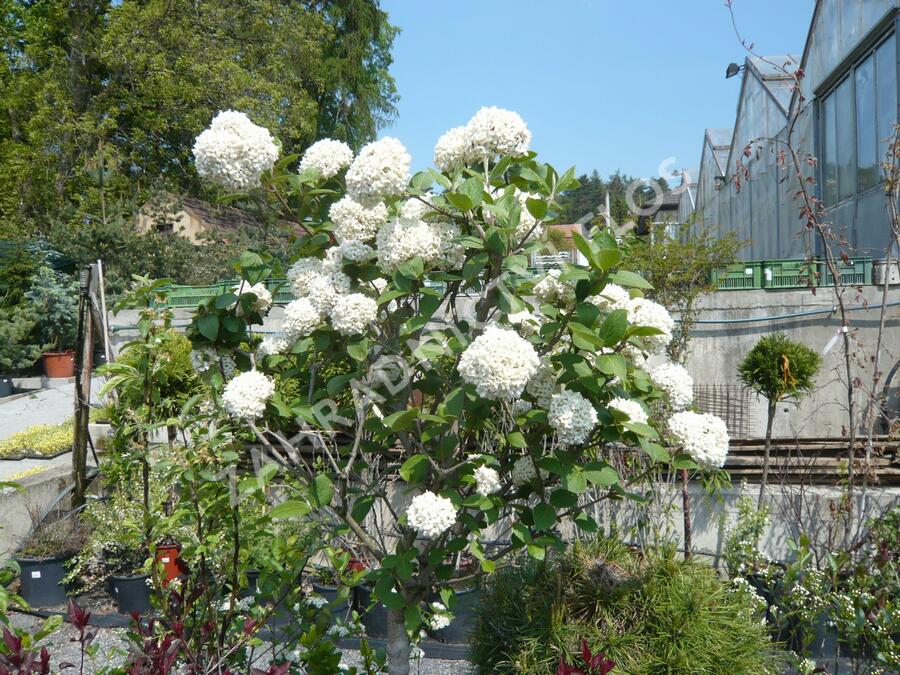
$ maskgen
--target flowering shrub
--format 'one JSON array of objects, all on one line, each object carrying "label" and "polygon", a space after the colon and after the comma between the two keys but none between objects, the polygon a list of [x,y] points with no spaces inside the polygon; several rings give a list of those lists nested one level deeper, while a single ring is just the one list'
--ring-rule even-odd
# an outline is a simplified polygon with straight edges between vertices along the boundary
[{"label": "flowering shrub", "polygon": [[[652,402],[672,396],[681,408],[690,404],[682,386],[656,387],[643,369],[645,356],[663,352],[674,325],[664,308],[640,296],[650,286],[638,275],[617,270],[626,252],[606,231],[574,239],[588,266],[565,265],[534,282],[526,273],[530,254],[541,248],[540,232],[555,216],[559,194],[578,185],[572,169],[562,174],[536,159],[527,125],[515,112],[484,107],[463,127],[444,134],[434,150],[437,168],[410,175],[410,157],[398,139],[384,138],[367,145],[348,163],[346,150],[333,142],[316,143],[299,162],[300,173],[290,171],[298,157],[271,158],[269,138],[246,125],[195,147],[200,173],[230,190],[238,184],[300,230],[287,276],[297,298],[285,308],[282,334],[259,345],[253,331],[266,314],[258,299],[227,293],[201,304],[189,329],[195,347],[231,358],[241,372],[231,377],[220,367],[205,371],[219,412],[242,438],[261,446],[293,483],[280,512],[331,522],[333,532],[374,560],[368,575],[375,598],[389,609],[389,649],[392,673],[407,672],[410,640],[433,620],[428,598],[440,589],[449,615],[453,610],[454,559],[465,550],[480,562],[480,573],[491,573],[498,558],[522,548],[539,560],[563,544],[556,526],[565,520],[590,533],[598,526],[581,506],[613,497],[628,498],[637,475],[622,475],[606,461],[605,446],[623,443],[650,464],[672,460],[662,441],[667,425],[645,415]],[[705,422],[716,440],[711,447],[686,434],[695,456],[678,454],[679,467],[720,466],[727,441],[711,421]],[[251,289],[272,275],[275,264],[267,251],[247,251],[235,266]],[[511,546],[491,552],[480,541],[491,527],[512,527]],[[263,146],[256,153],[245,146],[251,136]]]}]

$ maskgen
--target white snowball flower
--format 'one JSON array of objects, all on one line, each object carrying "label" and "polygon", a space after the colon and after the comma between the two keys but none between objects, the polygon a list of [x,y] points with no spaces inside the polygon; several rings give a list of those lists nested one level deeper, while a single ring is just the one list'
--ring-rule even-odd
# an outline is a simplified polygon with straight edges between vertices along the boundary
[{"label": "white snowball flower", "polygon": [[311,334],[321,322],[322,318],[318,309],[309,298],[301,297],[292,301],[285,306],[282,330],[288,339],[293,340]]},{"label": "white snowball flower", "polygon": [[684,367],[676,363],[666,362],[655,367],[651,368],[648,374],[653,384],[663,390],[666,394],[672,407],[676,410],[681,410],[691,405],[693,398],[693,379]]},{"label": "white snowball flower", "polygon": [[370,202],[384,197],[402,193],[408,184],[411,158],[403,144],[395,138],[386,137],[365,145],[347,170],[346,179],[348,193],[358,201]]},{"label": "white snowball flower", "polygon": [[429,620],[429,625],[432,630],[440,630],[448,627],[451,623],[454,617],[454,616],[442,602],[433,602],[431,606],[432,615]]},{"label": "white snowball flower", "polygon": [[299,296],[304,296],[307,294],[308,284],[314,279],[323,275],[322,264],[322,259],[311,257],[299,258],[289,269],[286,274],[287,279],[292,285],[294,293]]},{"label": "white snowball flower", "polygon": [[466,154],[479,161],[489,160],[496,156],[523,156],[528,154],[531,134],[522,118],[515,112],[495,107],[483,107],[470,119],[465,128],[465,137],[468,148]]},{"label": "white snowball flower", "polygon": [[485,466],[479,466],[473,473],[476,483],[476,492],[485,497],[491,494],[497,493],[501,489],[501,485],[499,473],[495,469]]},{"label": "white snowball flower", "polygon": [[[538,469],[533,459],[529,454],[518,459],[514,464],[511,471],[511,477],[514,485],[520,487],[531,482],[534,478],[538,476]],[[540,474],[541,480],[545,480],[550,475],[546,470],[540,469]]]},{"label": "white snowball flower", "polygon": [[536,373],[529,381],[526,386],[526,391],[534,398],[538,405],[545,409],[549,408],[552,397],[556,390],[556,373],[549,361],[545,358],[541,358],[540,364]]},{"label": "white snowball flower", "polygon": [[468,162],[468,139],[465,127],[455,127],[444,133],[438,140],[434,148],[434,164],[441,172],[449,172],[458,165]]},{"label": "white snowball flower", "polygon": [[643,351],[631,343],[625,345],[621,352],[626,358],[630,359],[634,366],[638,368],[645,368],[647,362],[647,358]]},{"label": "white snowball flower", "polygon": [[427,193],[421,198],[410,198],[404,201],[400,208],[399,217],[402,224],[414,224],[419,221],[424,220],[426,215],[433,212],[433,208],[431,204],[431,193]]},{"label": "white snowball flower", "polygon": [[261,417],[265,411],[266,403],[274,393],[275,387],[275,381],[258,371],[252,370],[237,375],[226,384],[222,396],[222,402],[227,412],[236,417],[252,420]]},{"label": "white snowball flower", "polygon": [[595,305],[601,309],[611,310],[624,309],[631,298],[629,292],[619,285],[612,283],[607,283],[599,294],[588,297],[587,301]]},{"label": "white snowball flower", "polygon": [[479,395],[492,400],[504,400],[511,401],[519,397],[529,380],[535,375],[540,365],[540,360],[533,346],[514,331],[496,326],[488,326],[465,350],[459,359],[458,370],[465,381],[474,384]]},{"label": "white snowball flower", "polygon": [[517,326],[522,335],[529,335],[537,333],[546,319],[542,315],[536,314],[527,309],[521,311],[508,314],[506,318],[510,325]]},{"label": "white snowball flower", "polygon": [[256,296],[256,299],[252,306],[255,311],[261,313],[266,311],[272,304],[272,295],[263,282],[251,285],[247,281],[242,281],[233,287],[233,292],[238,298],[234,305],[239,316],[244,311],[239,300],[245,294],[252,294]]},{"label": "white snowball flower", "polygon": [[377,317],[378,309],[376,301],[360,293],[351,293],[337,298],[332,310],[331,319],[332,326],[340,333],[344,335],[359,335],[365,333]]},{"label": "white snowball flower", "polygon": [[263,127],[256,125],[243,113],[231,110],[227,110],[218,113],[213,119],[209,127],[196,138],[193,149],[197,171],[203,177],[231,190],[243,190],[258,186],[263,172],[272,168],[279,155],[279,149],[269,131]]},{"label": "white snowball flower", "polygon": [[575,288],[567,283],[559,280],[561,275],[561,270],[557,269],[552,269],[534,285],[533,291],[535,296],[541,304],[547,303],[553,304],[559,301],[566,302],[574,299]]},{"label": "white snowball flower", "polygon": [[701,466],[706,469],[715,469],[723,466],[727,456],[730,440],[725,422],[716,416],[709,414],[703,414],[688,411],[677,413],[671,416],[668,422],[669,429],[676,440],[693,459]]},{"label": "white snowball flower", "polygon": [[261,342],[258,348],[257,353],[259,357],[271,355],[282,354],[288,352],[292,346],[291,342],[284,333],[275,333],[264,337]]},{"label": "white snowball flower", "polygon": [[348,240],[343,242],[337,247],[343,259],[356,263],[364,262],[372,258],[375,254],[374,248],[362,242]]},{"label": "white snowball flower", "polygon": [[334,235],[338,242],[351,241],[367,241],[373,238],[381,225],[386,222],[388,215],[387,207],[382,202],[378,202],[372,206],[366,206],[354,200],[349,196],[345,196],[332,204],[329,210],[329,217],[335,226]]},{"label": "white snowball flower", "polygon": [[337,174],[351,163],[353,159],[353,152],[347,144],[333,139],[323,139],[310,146],[304,154],[299,164],[299,171],[314,170],[323,178],[330,178]]},{"label": "white snowball flower", "polygon": [[553,395],[548,412],[548,422],[555,431],[560,442],[566,444],[577,444],[585,442],[598,421],[597,413],[591,403],[579,393],[571,390],[565,390]]},{"label": "white snowball flower", "polygon": [[343,291],[334,284],[330,276],[321,276],[315,279],[312,279],[309,283],[306,296],[323,318],[332,310],[336,301]]},{"label": "white snowball flower", "polygon": [[380,267],[387,272],[392,273],[403,263],[419,256],[428,269],[454,269],[464,260],[464,249],[452,240],[460,234],[458,226],[447,223],[400,219],[391,221],[383,225],[376,236],[376,248]]},{"label": "white snowball flower", "polygon": [[642,337],[646,344],[657,352],[661,351],[672,341],[672,333],[675,323],[667,310],[662,305],[642,297],[638,297],[628,300],[625,306],[628,321],[631,325],[658,328],[662,334]]},{"label": "white snowball flower", "polygon": [[627,421],[646,424],[648,421],[648,416],[646,412],[639,402],[635,400],[616,397],[608,402],[607,407],[615,410],[626,415],[628,419]]},{"label": "white snowball flower", "polygon": [[449,498],[442,497],[430,491],[427,491],[413,498],[406,512],[408,524],[423,536],[429,538],[435,538],[455,524],[457,512]]}]

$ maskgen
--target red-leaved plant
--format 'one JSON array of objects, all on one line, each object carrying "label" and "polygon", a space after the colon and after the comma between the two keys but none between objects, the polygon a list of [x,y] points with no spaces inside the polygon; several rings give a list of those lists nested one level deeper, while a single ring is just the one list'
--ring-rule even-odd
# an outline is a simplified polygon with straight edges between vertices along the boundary
[{"label": "red-leaved plant", "polygon": [[584,668],[570,665],[566,662],[565,657],[561,657],[556,671],[556,675],[607,675],[615,666],[615,662],[607,658],[604,653],[598,652],[595,656],[591,651],[585,639],[582,639],[581,648],[581,653],[584,663]]}]

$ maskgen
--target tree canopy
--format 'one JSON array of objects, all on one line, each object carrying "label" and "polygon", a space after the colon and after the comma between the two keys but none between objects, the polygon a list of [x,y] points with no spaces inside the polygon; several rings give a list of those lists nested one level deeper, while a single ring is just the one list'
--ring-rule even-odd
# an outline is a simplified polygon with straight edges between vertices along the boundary
[{"label": "tree canopy", "polygon": [[[613,220],[620,225],[631,218],[626,198],[629,185],[641,179],[616,172],[604,180],[595,169],[590,175],[584,174],[578,177],[579,187],[567,192],[560,197],[561,215],[561,222],[576,222],[591,211],[595,218],[604,206],[607,191],[610,195],[610,209]],[[635,190],[634,199],[638,205],[654,198],[654,194],[648,186],[642,185]],[[669,189],[665,179],[657,177],[656,181],[663,191]]]},{"label": "tree canopy", "polygon": [[190,159],[192,141],[220,109],[241,109],[275,132],[286,152],[299,151],[321,136],[337,137],[358,148],[395,115],[396,89],[388,70],[395,31],[376,0],[123,0],[2,0],[3,60],[0,75],[0,237],[46,232],[61,223],[77,230],[108,219],[110,212],[133,213],[149,193],[160,190],[205,196]]}]

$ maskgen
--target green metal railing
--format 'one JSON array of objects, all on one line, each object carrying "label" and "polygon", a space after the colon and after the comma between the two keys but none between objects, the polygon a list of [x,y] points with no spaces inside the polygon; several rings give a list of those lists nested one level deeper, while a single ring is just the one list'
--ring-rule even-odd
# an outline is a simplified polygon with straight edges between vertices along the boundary
[{"label": "green metal railing", "polygon": [[[826,263],[821,260],[791,259],[789,260],[768,260],[737,263],[714,270],[709,281],[720,290],[787,289],[796,288],[807,288],[811,286],[833,286],[833,277],[828,271]],[[873,261],[871,257],[850,258],[847,263],[838,262],[842,285],[871,285],[873,277]]]}]

